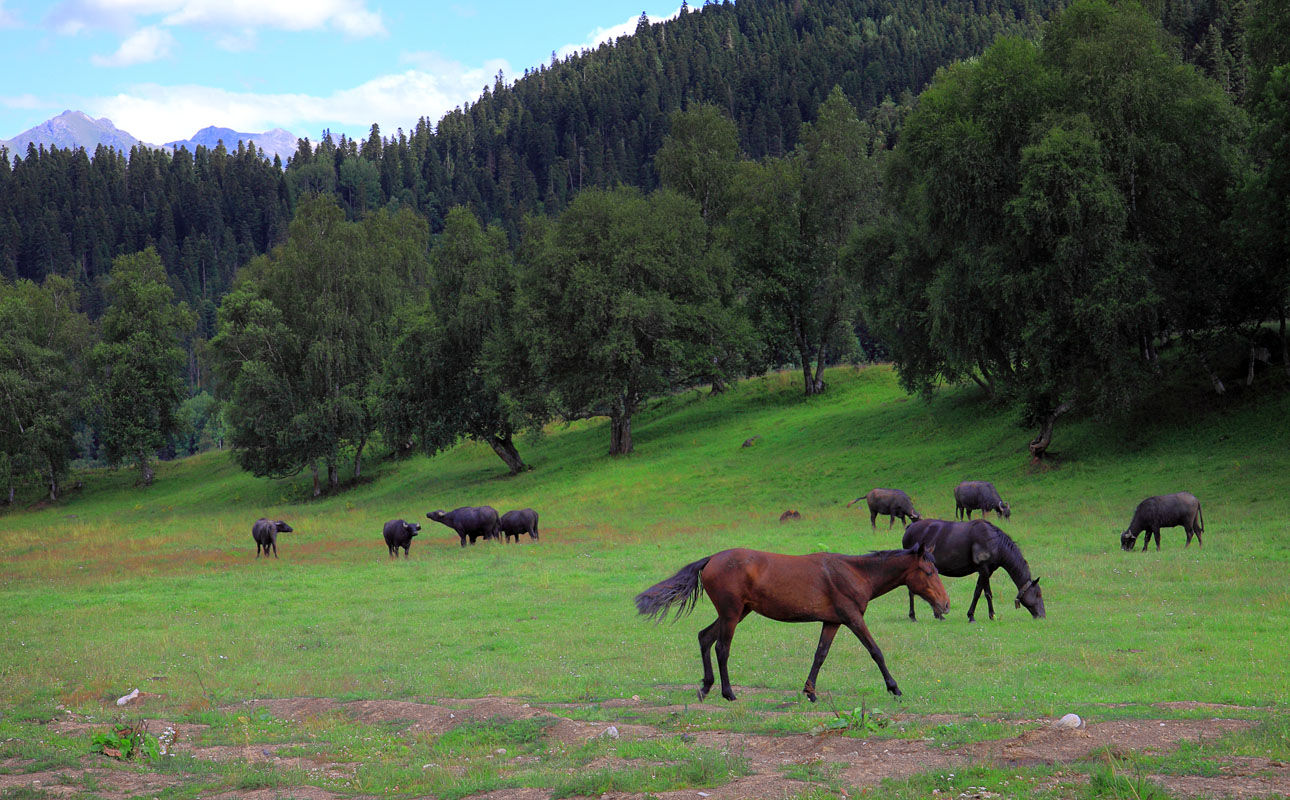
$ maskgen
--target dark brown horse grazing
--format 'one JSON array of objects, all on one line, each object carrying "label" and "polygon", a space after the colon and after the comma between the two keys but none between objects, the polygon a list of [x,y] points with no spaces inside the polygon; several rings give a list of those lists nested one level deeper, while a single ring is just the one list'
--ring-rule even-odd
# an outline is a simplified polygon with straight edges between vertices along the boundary
[{"label": "dark brown horse grazing", "polygon": [[702,701],[715,683],[709,653],[715,642],[724,699],[735,700],[726,667],[735,626],[753,611],[771,619],[788,622],[823,622],[821,636],[804,690],[811,702],[816,701],[815,680],[840,625],[846,625],[861,641],[881,671],[888,691],[897,696],[902,695],[862,617],[870,600],[903,585],[927,600],[940,615],[949,609],[949,599],[939,577],[930,548],[884,551],[855,556],[830,553],[786,555],[743,549],[726,550],[687,565],[675,575],[641,592],[635,599],[639,613],[661,620],[674,605],[677,617],[692,610],[701,590],[706,591],[718,614],[716,621],[698,634],[705,679],[697,695]]},{"label": "dark brown horse grazing", "polygon": [[[960,577],[976,574],[978,578],[968,616],[969,622],[974,622],[974,612],[981,595],[985,594],[991,620],[995,617],[990,580],[991,574],[1000,567],[1004,568],[1017,586],[1018,592],[1014,602],[1017,608],[1024,606],[1037,618],[1045,618],[1045,608],[1038,577],[1032,578],[1029,566],[1015,542],[996,526],[982,519],[968,522],[954,522],[942,520],[922,520],[908,525],[901,543],[907,547],[922,545],[936,549],[939,572],[946,577]],[[914,620],[914,594],[911,590],[909,618]]]}]

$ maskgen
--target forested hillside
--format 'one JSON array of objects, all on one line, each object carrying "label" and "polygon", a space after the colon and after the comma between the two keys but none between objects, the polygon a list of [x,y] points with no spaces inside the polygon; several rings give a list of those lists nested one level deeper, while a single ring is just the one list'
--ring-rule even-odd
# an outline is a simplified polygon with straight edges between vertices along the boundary
[{"label": "forested hillside", "polygon": [[[484,220],[500,220],[513,241],[525,212],[559,213],[582,187],[623,183],[651,190],[658,182],[651,162],[667,131],[669,114],[693,102],[714,102],[736,122],[741,147],[751,158],[788,153],[796,144],[798,132],[833,86],[839,85],[863,116],[887,99],[908,104],[939,66],[981,52],[998,34],[1032,35],[1061,0],[985,0],[945,3],[920,0],[747,0],[739,3],[709,4],[663,24],[642,20],[635,35],[530,71],[515,81],[501,76],[477,101],[438,120],[422,119],[414,130],[384,136],[375,124],[366,141],[327,138],[302,144],[284,171],[246,150],[180,150],[175,156],[140,148],[129,153],[28,150],[0,160],[0,274],[10,279],[64,275],[74,278],[92,318],[102,313],[105,278],[112,258],[155,245],[179,298],[199,312],[198,336],[213,336],[214,311],[236,268],[281,239],[300,193],[318,189],[336,194],[352,219],[391,202],[423,213],[437,234],[452,206],[467,205]],[[887,131],[894,129],[898,113],[894,104],[885,109]]]},{"label": "forested hillside", "polygon": [[1082,0],[1044,20],[1037,6],[868,5],[836,1],[707,5],[660,26],[642,18],[634,35],[487,89],[479,102],[391,138],[302,140],[286,168],[246,149],[116,153],[36,152],[0,167],[0,254],[0,470],[11,498],[34,481],[54,500],[74,458],[136,467],[147,484],[154,459],[228,443],[242,467],[261,477],[313,472],[315,494],[362,475],[364,454],[438,453],[467,438],[489,444],[513,474],[526,468],[516,437],[554,422],[609,417],[611,455],[633,452],[632,421],[655,398],[702,384],[718,394],[733,381],[787,365],[800,371],[805,396],[828,391],[825,371],[841,361],[890,356],[906,390],[929,396],[944,384],[973,382],[1039,432],[1029,444],[1034,459],[1046,458],[1057,420],[1069,413],[1112,419],[1137,411],[1158,388],[1204,376],[1218,395],[1276,367],[1290,377],[1290,227],[1286,223],[1290,157],[1290,19],[1285,0],[1254,0],[1241,12],[1218,2],[1167,4],[1162,15],[1135,3]]}]

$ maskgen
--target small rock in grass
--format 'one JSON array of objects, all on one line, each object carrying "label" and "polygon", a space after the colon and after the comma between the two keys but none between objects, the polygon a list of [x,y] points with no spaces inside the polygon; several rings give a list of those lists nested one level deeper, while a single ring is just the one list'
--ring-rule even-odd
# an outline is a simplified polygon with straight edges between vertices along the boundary
[{"label": "small rock in grass", "polygon": [[616,726],[609,726],[605,731],[600,734],[600,738],[618,739],[620,735]]},{"label": "small rock in grass", "polygon": [[1068,713],[1062,717],[1055,723],[1055,727],[1059,729],[1077,729],[1084,727],[1084,721],[1077,715],[1073,713]]},{"label": "small rock in grass", "polygon": [[125,706],[138,697],[140,693],[137,687],[127,694],[121,697],[116,700],[116,705],[121,706]]}]

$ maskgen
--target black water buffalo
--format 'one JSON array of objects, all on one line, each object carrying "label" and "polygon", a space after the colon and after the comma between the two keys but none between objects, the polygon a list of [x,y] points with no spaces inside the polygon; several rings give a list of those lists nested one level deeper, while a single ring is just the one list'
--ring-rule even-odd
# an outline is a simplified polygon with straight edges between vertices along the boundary
[{"label": "black water buffalo", "polygon": [[963,481],[955,488],[954,493],[956,504],[956,518],[963,519],[966,511],[966,518],[970,520],[972,510],[981,510],[983,517],[990,511],[996,511],[1002,519],[1010,519],[1010,506],[1002,500],[992,483],[985,481]]},{"label": "black water buffalo", "polygon": [[1199,500],[1187,491],[1174,494],[1150,497],[1143,500],[1136,508],[1129,527],[1121,534],[1122,550],[1133,551],[1138,536],[1143,530],[1147,533],[1142,551],[1146,551],[1154,534],[1157,552],[1160,548],[1160,528],[1182,526],[1186,532],[1186,546],[1190,546],[1191,538],[1195,535],[1198,545],[1202,547],[1203,519]]},{"label": "black water buffalo", "polygon": [[[972,603],[968,610],[968,621],[974,623],[974,613],[981,594],[985,594],[991,620],[995,617],[990,580],[993,572],[1002,566],[1018,588],[1014,601],[1015,607],[1026,607],[1035,618],[1043,618],[1046,614],[1038,577],[1032,577],[1029,566],[1015,542],[999,528],[984,519],[963,522],[936,520],[922,520],[907,526],[901,547],[908,548],[920,545],[934,551],[937,570],[944,577],[959,577],[976,574],[977,582]],[[911,592],[909,617],[915,619],[913,596]]]},{"label": "black water buffalo", "polygon": [[292,532],[293,530],[288,524],[281,520],[275,521],[260,517],[253,525],[252,534],[257,547],[256,558],[260,557],[262,549],[266,559],[271,549],[275,558],[277,558],[276,541],[278,532]]},{"label": "black water buffalo", "polygon": [[401,519],[387,521],[384,525],[383,536],[388,548],[390,557],[397,559],[397,551],[401,546],[404,551],[405,558],[409,558],[409,550],[412,538],[417,535],[421,528],[420,524],[408,523]]},{"label": "black water buffalo", "polygon": [[508,511],[499,519],[499,528],[505,541],[509,542],[512,535],[514,537],[517,544],[521,534],[527,533],[535,541],[539,539],[538,522],[538,513],[529,507],[524,509]]},{"label": "black water buffalo", "polygon": [[499,519],[496,510],[490,506],[461,507],[449,512],[438,510],[426,513],[427,518],[440,523],[456,531],[460,538],[461,547],[465,547],[468,539],[473,546],[478,538],[495,539],[499,537]]},{"label": "black water buffalo", "polygon": [[904,526],[907,518],[912,521],[917,521],[922,518],[920,514],[914,510],[911,498],[903,491],[895,489],[874,488],[861,498],[859,497],[847,504],[848,508],[862,499],[866,501],[871,517],[871,527],[876,531],[876,517],[880,514],[890,516],[889,531],[894,524],[895,519],[899,516]]}]

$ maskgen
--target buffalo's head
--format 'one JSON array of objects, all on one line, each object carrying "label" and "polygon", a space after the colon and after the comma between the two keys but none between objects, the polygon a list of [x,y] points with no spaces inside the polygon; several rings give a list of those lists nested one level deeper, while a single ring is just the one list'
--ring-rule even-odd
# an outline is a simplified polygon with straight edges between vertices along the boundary
[{"label": "buffalo's head", "polygon": [[1005,519],[1010,520],[1011,513],[1009,504],[1002,501],[998,507],[998,513]]},{"label": "buffalo's head", "polygon": [[418,523],[405,523],[404,524],[405,531],[409,537],[416,536],[421,527]]},{"label": "buffalo's head", "polygon": [[1033,618],[1042,618],[1046,616],[1042,593],[1039,586],[1039,578],[1034,578],[1023,585],[1015,599],[1014,607],[1019,608],[1023,606],[1031,612]]},{"label": "buffalo's head", "polygon": [[293,532],[293,529],[284,521],[279,520],[274,523],[276,528],[277,532]]},{"label": "buffalo's head", "polygon": [[1127,529],[1121,533],[1121,544],[1122,550],[1129,551],[1134,550],[1136,544],[1137,534],[1132,533],[1129,529]]},{"label": "buffalo's head", "polygon": [[922,515],[915,511],[911,511],[910,518],[912,522],[917,522],[922,519]]},{"label": "buffalo's head", "polygon": [[427,518],[433,521],[442,522],[448,513],[443,510],[435,510],[426,514]]}]

